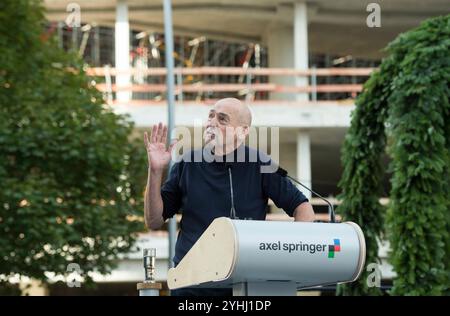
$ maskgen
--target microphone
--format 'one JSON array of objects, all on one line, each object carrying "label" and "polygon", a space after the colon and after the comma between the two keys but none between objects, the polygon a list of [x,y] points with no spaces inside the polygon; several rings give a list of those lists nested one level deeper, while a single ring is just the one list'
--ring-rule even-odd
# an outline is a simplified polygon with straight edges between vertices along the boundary
[{"label": "microphone", "polygon": [[229,176],[230,188],[231,205],[230,214],[230,218],[233,219],[237,219],[236,215],[236,211],[234,205],[234,196],[233,187],[232,174],[231,170],[232,168],[232,164],[230,163],[225,163],[226,168],[227,166]]},{"label": "microphone", "polygon": [[322,196],[306,186],[294,178],[288,175],[288,172],[284,169],[280,167],[279,166],[276,172],[277,173],[282,177],[286,177],[298,184],[312,193],[317,196],[328,204],[328,212],[330,219],[330,223],[335,223],[335,213],[333,205],[326,199]]}]

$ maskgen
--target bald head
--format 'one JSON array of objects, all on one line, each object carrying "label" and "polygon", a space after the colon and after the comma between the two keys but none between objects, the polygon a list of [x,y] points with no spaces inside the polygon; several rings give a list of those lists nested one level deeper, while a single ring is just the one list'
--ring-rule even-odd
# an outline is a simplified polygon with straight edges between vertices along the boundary
[{"label": "bald head", "polygon": [[239,99],[233,98],[225,98],[218,101],[214,106],[215,110],[217,111],[221,109],[228,113],[236,125],[245,126],[251,127],[252,117],[251,112],[248,106],[240,101]]}]

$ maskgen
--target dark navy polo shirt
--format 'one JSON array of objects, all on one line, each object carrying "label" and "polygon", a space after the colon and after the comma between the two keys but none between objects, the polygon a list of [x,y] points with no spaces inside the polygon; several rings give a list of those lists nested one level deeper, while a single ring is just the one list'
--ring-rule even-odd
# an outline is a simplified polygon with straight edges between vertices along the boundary
[{"label": "dark navy polo shirt", "polygon": [[163,202],[163,216],[164,220],[171,217],[180,212],[182,216],[175,252],[174,262],[176,266],[216,217],[230,217],[231,203],[231,196],[229,170],[231,169],[235,212],[239,219],[265,220],[269,197],[277,207],[282,208],[291,218],[296,207],[302,203],[309,200],[293,185],[289,179],[274,172],[269,173],[261,172],[261,167],[271,164],[270,157],[263,153],[242,145],[245,152],[244,162],[237,161],[237,150],[227,156],[233,155],[235,162],[228,162],[227,157],[222,157],[223,162],[204,159],[198,162],[193,161],[196,154],[201,156],[202,150],[193,151],[183,156],[182,160],[174,164],[161,190],[161,194]]}]

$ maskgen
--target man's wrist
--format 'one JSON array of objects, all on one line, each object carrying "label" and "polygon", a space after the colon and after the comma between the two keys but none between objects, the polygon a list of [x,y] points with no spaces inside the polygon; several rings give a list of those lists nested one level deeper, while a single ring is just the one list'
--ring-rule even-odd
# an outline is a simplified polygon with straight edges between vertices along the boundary
[{"label": "man's wrist", "polygon": [[149,165],[148,170],[149,175],[156,176],[162,176],[162,175],[164,171],[164,169],[157,169],[151,168]]}]

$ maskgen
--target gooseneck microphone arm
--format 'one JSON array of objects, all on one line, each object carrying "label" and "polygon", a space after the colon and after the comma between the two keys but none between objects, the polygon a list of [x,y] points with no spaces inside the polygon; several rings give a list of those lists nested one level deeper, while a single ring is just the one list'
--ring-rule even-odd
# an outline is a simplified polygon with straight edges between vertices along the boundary
[{"label": "gooseneck microphone arm", "polygon": [[230,185],[231,206],[230,213],[230,218],[232,219],[236,219],[236,213],[234,205],[234,197],[233,186],[232,175],[231,168],[229,165],[228,169]]},{"label": "gooseneck microphone arm", "polygon": [[328,212],[330,220],[331,223],[335,223],[335,213],[333,205],[326,199],[322,196],[316,192],[306,186],[296,179],[288,175],[288,172],[284,169],[280,167],[278,167],[277,173],[283,177],[286,177],[298,184],[312,193],[317,196],[328,204]]}]

